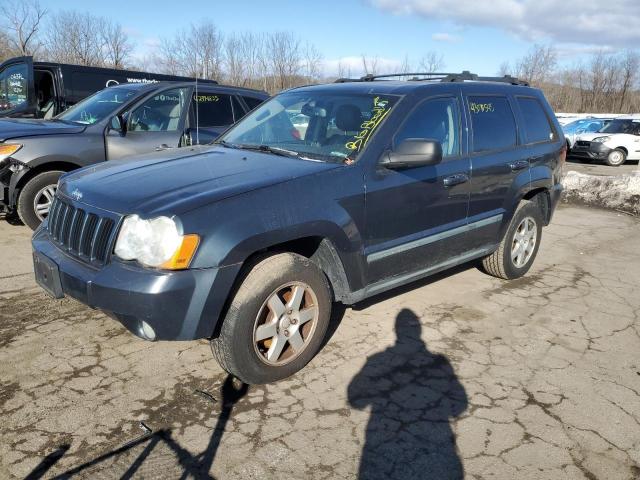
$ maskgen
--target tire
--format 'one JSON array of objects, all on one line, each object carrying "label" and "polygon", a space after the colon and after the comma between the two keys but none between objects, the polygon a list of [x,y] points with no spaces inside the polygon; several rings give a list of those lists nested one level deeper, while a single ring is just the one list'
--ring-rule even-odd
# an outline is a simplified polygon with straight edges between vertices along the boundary
[{"label": "tire", "polygon": [[[59,177],[66,172],[60,171],[48,171],[39,174],[28,181],[21,190],[17,203],[17,211],[22,222],[34,230],[39,226],[46,214],[42,211],[40,215],[36,210],[35,201],[53,200],[52,194],[55,190]],[[41,206],[45,203],[39,203]]]},{"label": "tire", "polygon": [[[261,384],[273,382],[289,377],[300,370],[316,355],[322,344],[328,326],[332,308],[332,296],[328,282],[324,274],[314,263],[302,256],[290,253],[279,253],[259,260],[251,266],[234,296],[224,317],[219,336],[211,340],[211,347],[214,356],[222,368],[247,384]],[[294,337],[299,348],[294,349],[293,342]],[[296,298],[301,300],[296,308]]]},{"label": "tire", "polygon": [[617,167],[623,165],[626,161],[626,154],[623,150],[619,149],[613,149],[608,155],[606,161],[606,165]]},{"label": "tire", "polygon": [[[534,261],[538,251],[541,239],[543,219],[541,210],[537,203],[532,201],[521,201],[497,250],[482,260],[480,269],[488,274],[501,279],[515,279],[521,277],[527,273]],[[520,257],[513,258],[516,239],[516,235],[520,236],[522,226],[526,219],[530,231],[536,233],[526,242],[525,251]],[[533,247],[529,249],[531,241],[533,237]]]}]

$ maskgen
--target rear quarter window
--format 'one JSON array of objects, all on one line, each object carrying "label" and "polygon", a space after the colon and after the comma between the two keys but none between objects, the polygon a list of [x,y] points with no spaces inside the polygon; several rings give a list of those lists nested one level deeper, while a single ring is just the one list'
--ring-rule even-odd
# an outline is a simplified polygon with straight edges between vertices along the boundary
[{"label": "rear quarter window", "polygon": [[243,99],[249,108],[249,110],[252,110],[258,106],[263,103],[264,100],[257,98],[253,97],[243,96]]},{"label": "rear quarter window", "polygon": [[523,123],[523,127],[526,137],[528,143],[537,143],[553,141],[557,139],[557,135],[549,120],[541,103],[536,98],[524,97],[517,97],[516,99],[522,115]]},{"label": "rear quarter window", "polygon": [[514,115],[507,97],[497,96],[468,96],[468,103],[473,133],[473,152],[480,152],[502,150],[515,146],[517,142],[517,133]]}]

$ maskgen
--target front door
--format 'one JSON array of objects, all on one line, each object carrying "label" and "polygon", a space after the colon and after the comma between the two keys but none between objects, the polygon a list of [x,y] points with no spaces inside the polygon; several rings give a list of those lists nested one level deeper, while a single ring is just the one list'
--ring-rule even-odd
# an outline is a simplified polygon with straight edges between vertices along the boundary
[{"label": "front door", "polygon": [[35,116],[35,96],[34,87],[33,64],[32,57],[19,57],[8,60],[0,66],[0,117],[31,117]]},{"label": "front door", "polygon": [[463,147],[462,122],[460,111],[460,100],[456,95],[426,99],[411,112],[394,137],[393,144],[398,145],[402,140],[410,138],[422,138],[440,141],[444,157],[440,164],[397,170],[391,170],[379,166],[368,173],[366,180],[366,243],[365,252],[368,274],[368,283],[372,284],[390,277],[409,275],[413,272],[433,268],[463,253],[469,194],[470,163]]},{"label": "front door", "polygon": [[118,130],[108,129],[106,136],[107,159],[112,160],[179,146],[182,137],[184,132],[189,103],[191,87],[169,89],[156,93],[135,105],[124,115],[127,125],[126,132],[122,133]]}]

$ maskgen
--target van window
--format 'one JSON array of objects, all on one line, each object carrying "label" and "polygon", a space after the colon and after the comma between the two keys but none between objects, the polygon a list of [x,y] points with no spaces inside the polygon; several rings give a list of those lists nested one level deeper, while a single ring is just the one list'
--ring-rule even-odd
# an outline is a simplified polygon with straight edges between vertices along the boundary
[{"label": "van window", "polygon": [[234,123],[232,106],[231,105],[231,96],[227,94],[214,93],[208,92],[198,92],[198,94],[193,93],[193,102],[197,110],[197,120],[200,127],[218,127],[230,125]]},{"label": "van window", "polygon": [[156,94],[137,107],[133,111],[130,116],[129,131],[178,131],[181,118],[186,105],[189,89],[185,88],[179,88],[161,92]]},{"label": "van window", "polygon": [[473,132],[473,152],[479,152],[497,150],[502,150],[516,145],[517,141],[516,125],[514,115],[507,98],[498,96],[470,96],[468,99]]},{"label": "van window", "polygon": [[4,69],[0,74],[0,112],[5,112],[16,108],[26,103],[28,95],[28,84],[27,79],[28,75],[26,63],[11,65]]},{"label": "van window", "polygon": [[458,101],[454,98],[438,98],[425,101],[411,113],[394,138],[394,145],[398,145],[402,141],[409,138],[420,138],[436,140],[440,142],[442,146],[443,157],[460,155],[459,128],[459,112]]},{"label": "van window", "polygon": [[524,125],[524,129],[528,143],[533,143],[548,142],[556,139],[556,135],[542,106],[538,100],[534,98],[522,97],[517,97],[517,101],[522,114]]},{"label": "van window", "polygon": [[242,96],[243,100],[245,101],[248,106],[250,110],[252,110],[258,106],[263,103],[263,100],[257,98],[245,96]]}]

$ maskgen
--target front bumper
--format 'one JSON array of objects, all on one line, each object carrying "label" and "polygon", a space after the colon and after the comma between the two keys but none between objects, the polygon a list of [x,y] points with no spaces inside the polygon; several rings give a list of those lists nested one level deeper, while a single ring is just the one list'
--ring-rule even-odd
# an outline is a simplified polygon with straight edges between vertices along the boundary
[{"label": "front bumper", "polygon": [[571,150],[571,155],[577,157],[598,160],[603,160],[607,158],[612,149],[608,147],[602,143],[598,142],[591,142],[587,145],[583,144],[585,143],[576,142]]},{"label": "front bumper", "polygon": [[43,255],[57,266],[62,293],[71,297],[89,306],[103,311],[120,322],[129,330],[142,338],[151,339],[143,330],[143,321],[152,328],[156,340],[187,340],[211,337],[235,275],[231,267],[186,270],[173,272],[150,270],[114,259],[99,269],[90,266],[70,256],[51,242],[45,229],[41,227],[32,236],[33,255]]}]

